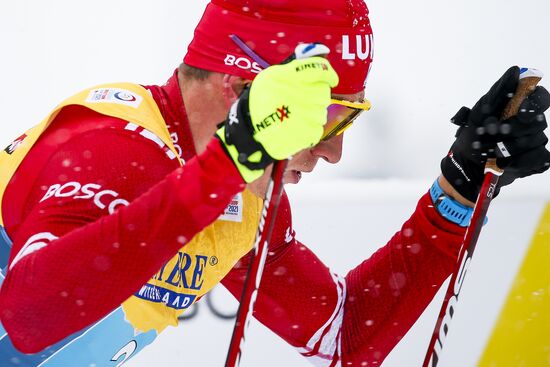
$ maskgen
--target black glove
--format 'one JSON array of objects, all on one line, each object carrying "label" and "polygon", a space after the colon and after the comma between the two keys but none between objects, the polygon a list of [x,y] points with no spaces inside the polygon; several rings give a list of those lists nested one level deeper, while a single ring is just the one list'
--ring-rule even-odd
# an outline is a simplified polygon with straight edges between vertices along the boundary
[{"label": "black glove", "polygon": [[441,169],[444,177],[461,195],[472,202],[476,201],[484,176],[484,167],[488,158],[497,158],[497,165],[505,171],[499,181],[495,196],[499,191],[500,187],[512,183],[515,179],[546,171],[550,166],[550,152],[544,147],[549,140],[543,131],[548,127],[544,113],[550,106],[550,95],[545,88],[539,87],[521,104],[518,114],[504,121],[500,121],[503,110],[517,89],[519,78],[519,67],[512,67],[495,83],[488,93],[481,98],[472,109],[462,107],[451,121],[459,127],[449,153],[441,162]]}]

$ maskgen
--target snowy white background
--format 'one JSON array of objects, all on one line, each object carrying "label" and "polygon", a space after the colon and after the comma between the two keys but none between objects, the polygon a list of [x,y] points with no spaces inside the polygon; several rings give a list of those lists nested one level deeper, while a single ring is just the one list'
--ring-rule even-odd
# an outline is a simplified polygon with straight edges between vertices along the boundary
[{"label": "snowy white background", "polygon": [[[320,256],[338,272],[345,273],[390,237],[412,210],[418,197],[438,173],[439,161],[450,145],[455,130],[447,121],[462,104],[471,105],[509,65],[516,64],[538,68],[550,74],[550,55],[547,38],[550,34],[550,3],[546,0],[445,0],[391,1],[373,0],[369,3],[375,36],[375,62],[366,92],[375,107],[348,134],[342,163],[336,167],[321,166],[318,173],[306,177],[300,188],[291,188],[297,229],[305,243],[317,249]],[[5,145],[40,120],[61,100],[85,87],[105,82],[130,81],[146,84],[163,83],[182,59],[206,0],[182,1],[107,0],[85,1],[51,0],[45,1],[0,1],[0,146]],[[491,224],[484,233],[488,246],[479,248],[464,295],[464,303],[452,327],[458,341],[448,340],[449,357],[445,366],[471,366],[477,358],[533,229],[548,192],[549,177],[536,179],[526,185],[516,185],[494,205]],[[221,365],[230,328],[204,315],[184,327],[169,332],[152,351],[133,362],[132,366]],[[243,365],[308,365],[260,328],[255,328]],[[409,338],[401,344],[385,365],[390,366],[417,365],[432,327],[431,321],[421,320]],[[334,178],[360,179],[393,178],[395,183],[354,181],[340,187],[332,183]],[[336,252],[328,239],[339,231],[347,233]],[[347,193],[344,204],[337,205],[332,195],[336,186]],[[513,234],[500,235],[498,228],[515,228]],[[211,361],[201,363],[193,356],[197,354]],[[494,262],[495,255],[505,259],[499,264]],[[314,199],[313,193],[323,193],[322,199]],[[522,211],[521,222],[517,222],[517,211]],[[494,291],[481,299],[488,288]],[[317,186],[316,180],[331,186]],[[462,322],[459,318],[473,317],[478,317]]]}]

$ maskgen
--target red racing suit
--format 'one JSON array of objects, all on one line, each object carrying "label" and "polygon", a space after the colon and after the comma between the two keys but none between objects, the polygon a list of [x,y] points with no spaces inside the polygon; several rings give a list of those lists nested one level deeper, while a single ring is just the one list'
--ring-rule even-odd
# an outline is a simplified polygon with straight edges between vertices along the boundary
[{"label": "red racing suit", "polygon": [[[171,310],[182,311],[197,299],[172,298],[173,292],[159,293],[155,286],[144,290],[144,285],[153,280],[170,280],[188,289],[197,289],[207,283],[207,268],[216,265],[219,259],[212,257],[189,256],[185,251],[192,238],[199,247],[215,240],[200,237],[210,223],[224,216],[246,185],[218,141],[213,138],[204,154],[196,155],[177,77],[175,73],[164,86],[147,86],[162,115],[176,149],[184,162],[183,167],[155,137],[121,119],[100,114],[81,106],[68,106],[61,110],[27,155],[7,185],[2,201],[5,231],[13,242],[8,270],[0,292],[0,318],[14,345],[23,352],[34,353],[96,322],[132,297],[165,306],[176,304]],[[255,317],[318,366],[361,365],[382,362],[421,314],[452,269],[465,230],[439,216],[427,193],[419,201],[415,211],[386,245],[343,277],[334,274],[303,244],[294,237],[289,199],[284,195],[277,218],[274,235],[254,313]],[[242,256],[250,250],[257,222],[245,226],[246,242],[233,257],[228,268],[213,276],[215,282],[221,281],[236,297],[240,297],[249,256]],[[179,272],[167,267],[168,261],[177,261]],[[146,298],[146,292],[157,291],[158,299]],[[155,326],[141,325],[142,332]]]}]

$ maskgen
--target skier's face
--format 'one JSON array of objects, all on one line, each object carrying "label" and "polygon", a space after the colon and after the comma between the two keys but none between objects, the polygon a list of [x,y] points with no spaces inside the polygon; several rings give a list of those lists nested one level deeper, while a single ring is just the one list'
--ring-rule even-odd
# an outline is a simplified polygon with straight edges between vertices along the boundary
[{"label": "skier's face", "polygon": [[[319,159],[322,159],[329,163],[334,164],[339,162],[342,156],[343,140],[344,135],[343,133],[328,140],[323,140],[315,146],[309,149],[306,149],[294,155],[288,166],[284,176],[284,183],[299,183],[303,173],[308,173],[313,171]],[[336,99],[344,100],[353,102],[358,101],[362,101],[364,98],[364,92],[350,95],[333,95],[332,97]]]},{"label": "skier's face", "polygon": [[[311,148],[303,150],[293,156],[286,169],[283,179],[284,183],[289,183],[294,184],[300,181],[303,173],[307,173],[312,172],[315,168],[320,158],[332,164],[338,163],[341,160],[344,134],[342,133],[331,138],[320,142],[315,146]],[[260,197],[264,197],[267,190],[269,180],[272,170],[272,166],[270,166],[261,178],[249,184],[248,187],[253,193]],[[344,95],[333,94],[332,98],[354,102],[359,101],[363,101],[364,97],[364,92],[354,94]]]}]

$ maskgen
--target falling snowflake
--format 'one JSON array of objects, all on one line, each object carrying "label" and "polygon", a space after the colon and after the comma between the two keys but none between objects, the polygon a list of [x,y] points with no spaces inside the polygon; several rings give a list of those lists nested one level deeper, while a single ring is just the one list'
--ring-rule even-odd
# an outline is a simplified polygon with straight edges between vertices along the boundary
[{"label": "falling snowflake", "polygon": [[389,286],[394,290],[398,290],[403,288],[406,285],[407,279],[406,275],[400,272],[396,272],[391,274],[389,279],[388,282]]}]

